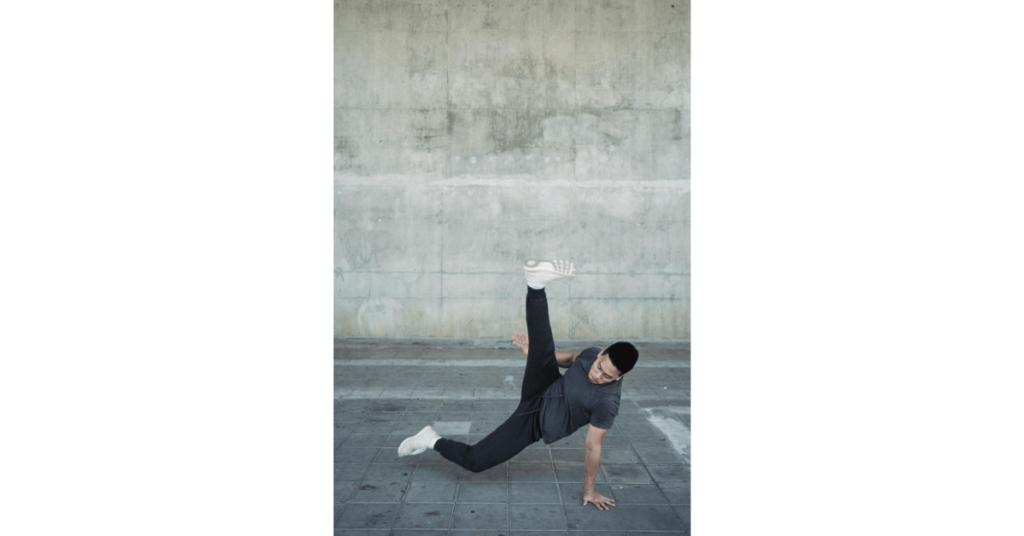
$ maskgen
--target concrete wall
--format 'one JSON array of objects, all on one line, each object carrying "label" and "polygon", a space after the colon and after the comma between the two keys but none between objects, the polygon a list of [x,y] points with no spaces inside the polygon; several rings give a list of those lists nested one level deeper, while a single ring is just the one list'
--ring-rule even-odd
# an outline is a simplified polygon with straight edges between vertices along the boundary
[{"label": "concrete wall", "polygon": [[503,337],[525,329],[522,263],[528,258],[562,258],[575,261],[581,275],[570,283],[550,285],[548,292],[554,335],[558,338],[690,339],[690,162],[689,3],[675,0],[342,0],[335,2],[335,336],[455,337]]}]

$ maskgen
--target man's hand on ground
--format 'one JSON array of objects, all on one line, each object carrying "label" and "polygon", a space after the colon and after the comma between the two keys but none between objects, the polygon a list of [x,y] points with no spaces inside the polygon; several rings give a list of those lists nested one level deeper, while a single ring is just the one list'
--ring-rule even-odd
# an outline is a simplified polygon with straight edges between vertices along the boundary
[{"label": "man's hand on ground", "polygon": [[615,506],[615,501],[599,494],[595,491],[591,491],[583,493],[583,506],[585,506],[589,503],[591,503],[600,510],[609,510],[609,508]]},{"label": "man's hand on ground", "polygon": [[513,335],[512,340],[513,344],[519,347],[523,350],[524,354],[528,355],[529,342],[527,334],[517,333]]}]

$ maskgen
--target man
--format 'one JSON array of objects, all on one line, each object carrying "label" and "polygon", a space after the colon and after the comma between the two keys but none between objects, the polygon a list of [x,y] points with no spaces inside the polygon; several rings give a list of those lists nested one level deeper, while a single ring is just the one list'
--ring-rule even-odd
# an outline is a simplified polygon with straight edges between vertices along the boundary
[{"label": "man", "polygon": [[[512,341],[527,354],[527,363],[522,383],[520,403],[512,415],[492,433],[473,446],[439,437],[430,425],[403,441],[398,449],[399,456],[416,455],[431,447],[445,458],[473,472],[481,472],[508,460],[539,439],[549,444],[568,436],[584,425],[590,424],[585,443],[585,474],[583,504],[593,503],[599,510],[608,510],[616,501],[598,494],[593,488],[598,471],[602,440],[618,412],[622,376],[633,368],[638,358],[637,348],[626,342],[618,342],[601,351],[595,347],[576,354],[555,352],[544,286],[554,281],[574,277],[578,274],[572,263],[565,261],[538,261],[530,259],[524,266],[528,288],[526,302],[527,338],[518,333]],[[559,374],[558,367],[570,369],[563,375]]]}]

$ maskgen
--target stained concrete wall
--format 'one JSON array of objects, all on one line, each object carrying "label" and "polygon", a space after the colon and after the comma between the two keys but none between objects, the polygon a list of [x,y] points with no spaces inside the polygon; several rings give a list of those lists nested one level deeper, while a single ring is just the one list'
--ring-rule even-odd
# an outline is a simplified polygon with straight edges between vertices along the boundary
[{"label": "stained concrete wall", "polygon": [[525,329],[522,263],[528,258],[563,258],[575,261],[581,275],[570,283],[550,285],[548,292],[554,337],[565,339],[619,338],[688,340],[690,336],[690,163],[689,3],[676,0],[340,0],[335,3],[335,336],[453,337],[504,337]]}]

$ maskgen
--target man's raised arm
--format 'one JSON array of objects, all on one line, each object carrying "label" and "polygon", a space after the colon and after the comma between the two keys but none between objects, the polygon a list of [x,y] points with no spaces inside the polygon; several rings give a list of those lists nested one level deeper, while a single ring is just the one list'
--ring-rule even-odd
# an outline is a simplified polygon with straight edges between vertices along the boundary
[{"label": "man's raised arm", "polygon": [[[570,353],[572,352],[556,352],[555,355],[558,366],[562,368],[569,368],[574,362],[578,354]],[[513,344],[519,347],[523,350],[524,354],[528,355],[529,341],[527,334],[519,333],[513,334]]]}]

